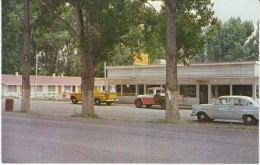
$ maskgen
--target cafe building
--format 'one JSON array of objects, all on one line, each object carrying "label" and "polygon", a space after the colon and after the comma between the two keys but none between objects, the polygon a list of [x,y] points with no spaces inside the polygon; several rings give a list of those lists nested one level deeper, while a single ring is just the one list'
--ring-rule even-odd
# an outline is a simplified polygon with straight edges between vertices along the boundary
[{"label": "cafe building", "polygon": [[[259,61],[254,61],[252,62],[235,62],[213,63],[196,63],[186,66],[182,64],[178,64],[177,69],[178,84],[179,94],[184,96],[184,100],[185,104],[189,105],[201,103],[213,103],[219,96],[228,95],[243,95],[252,97],[255,99],[259,99]],[[106,67],[107,73],[107,84],[116,89],[116,91],[119,95],[119,100],[123,103],[133,103],[136,96],[145,94],[148,88],[153,87],[165,87],[166,77],[166,66],[164,60],[159,60],[155,65],[144,65],[136,66],[138,65],[124,66],[110,66]]]}]

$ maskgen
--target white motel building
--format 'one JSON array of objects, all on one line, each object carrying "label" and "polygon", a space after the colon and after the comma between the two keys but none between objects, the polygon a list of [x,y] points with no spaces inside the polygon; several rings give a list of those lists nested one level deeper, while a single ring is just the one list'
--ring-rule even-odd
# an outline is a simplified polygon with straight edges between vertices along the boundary
[{"label": "white motel building", "polygon": [[[198,63],[187,66],[180,64],[177,65],[178,75],[178,80],[179,94],[184,96],[184,101],[186,105],[190,105],[200,103],[211,103],[215,101],[217,97],[224,95],[244,95],[259,99],[259,64],[258,60],[253,62],[238,62],[216,63]],[[110,92],[117,92],[119,96],[119,102],[124,103],[133,103],[136,96],[141,94],[145,94],[148,88],[153,87],[164,87],[166,80],[166,67],[165,62],[160,62],[154,65],[147,65],[137,66],[133,65],[129,66],[110,66],[106,67],[107,73],[107,78],[95,78],[95,89],[101,92],[105,89],[105,84],[110,85]],[[62,99],[62,95],[64,91],[73,92],[80,92],[81,77],[49,76],[37,76],[31,75],[31,97],[38,97],[47,98]],[[6,97],[10,96],[21,97],[22,87],[22,76],[17,74],[10,75],[1,75],[1,80],[2,96]]]}]

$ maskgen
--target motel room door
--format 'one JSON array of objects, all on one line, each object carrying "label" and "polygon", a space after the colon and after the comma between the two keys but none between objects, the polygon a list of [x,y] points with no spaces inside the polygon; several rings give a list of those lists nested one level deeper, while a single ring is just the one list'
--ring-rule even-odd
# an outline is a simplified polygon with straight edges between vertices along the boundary
[{"label": "motel room door", "polygon": [[208,85],[206,84],[202,84],[200,85],[199,86],[199,100],[200,104],[208,104]]}]

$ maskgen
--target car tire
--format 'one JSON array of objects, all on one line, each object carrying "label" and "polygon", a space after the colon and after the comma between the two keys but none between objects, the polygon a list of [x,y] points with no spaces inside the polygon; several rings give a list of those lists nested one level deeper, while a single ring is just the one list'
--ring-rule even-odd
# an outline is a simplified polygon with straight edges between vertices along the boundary
[{"label": "car tire", "polygon": [[198,121],[202,122],[206,122],[211,121],[211,120],[206,113],[202,112],[199,112],[197,115],[197,117]]},{"label": "car tire", "polygon": [[161,109],[166,110],[166,101],[164,100],[160,102],[162,103],[159,105],[161,105]]},{"label": "car tire", "polygon": [[257,123],[257,121],[254,116],[250,115],[244,115],[243,118],[243,122],[248,125],[253,125]]},{"label": "car tire", "polygon": [[72,97],[71,100],[73,104],[77,104],[78,100],[74,97]]},{"label": "car tire", "polygon": [[135,101],[135,105],[137,108],[141,108],[143,104],[141,100],[142,99],[139,99]]},{"label": "car tire", "polygon": [[101,103],[100,99],[97,98],[95,99],[94,100],[95,105],[101,105]]}]

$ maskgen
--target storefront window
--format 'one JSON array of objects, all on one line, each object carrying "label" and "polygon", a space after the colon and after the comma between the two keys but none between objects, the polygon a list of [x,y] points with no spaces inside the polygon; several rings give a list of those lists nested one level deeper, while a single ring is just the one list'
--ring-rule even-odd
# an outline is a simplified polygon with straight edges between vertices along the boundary
[{"label": "storefront window", "polygon": [[212,84],[211,89],[212,98],[217,98],[224,95],[230,95],[230,85],[213,85]]},{"label": "storefront window", "polygon": [[252,85],[233,85],[232,89],[233,89],[232,93],[234,94],[232,95],[241,95],[246,96],[253,97]]},{"label": "storefront window", "polygon": [[256,85],[256,98],[259,99],[259,85]]},{"label": "storefront window", "polygon": [[196,85],[180,85],[180,95],[184,95],[184,97],[196,97]]},{"label": "storefront window", "polygon": [[116,85],[116,93],[119,95],[117,96],[121,96],[121,85]]},{"label": "storefront window", "polygon": [[143,95],[144,93],[144,85],[138,85],[138,95]]},{"label": "storefront window", "polygon": [[135,95],[136,91],[135,93],[136,89],[136,85],[123,85],[123,96],[135,96]]}]

